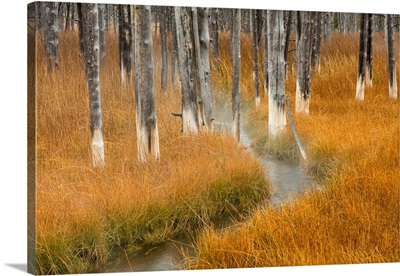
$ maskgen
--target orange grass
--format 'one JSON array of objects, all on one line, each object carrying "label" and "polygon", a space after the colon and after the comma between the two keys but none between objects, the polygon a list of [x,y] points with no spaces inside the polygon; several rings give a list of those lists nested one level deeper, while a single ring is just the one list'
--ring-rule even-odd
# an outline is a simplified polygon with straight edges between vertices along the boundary
[{"label": "orange grass", "polygon": [[[227,268],[250,267],[366,263],[399,262],[399,238],[399,103],[390,99],[388,94],[387,63],[383,34],[376,33],[374,43],[373,70],[373,88],[366,87],[364,102],[355,101],[358,57],[358,35],[333,35],[331,46],[323,44],[321,56],[321,74],[313,73],[310,112],[310,116],[294,116],[296,128],[310,158],[305,165],[311,172],[320,176],[319,181],[325,187],[320,191],[311,191],[291,203],[282,204],[280,208],[266,207],[259,210],[243,225],[223,231],[206,229],[199,238],[197,244],[199,257],[197,262],[192,264],[191,268]],[[252,138],[265,142],[258,145],[265,148],[277,146],[268,142],[267,133],[268,125],[268,105],[265,100],[257,110],[251,109],[245,116],[252,126],[260,130]],[[294,111],[295,79],[295,72],[290,70],[287,81],[286,92],[291,97],[292,109]],[[399,37],[396,33],[396,51],[399,51]],[[289,133],[283,139],[293,139]]]},{"label": "orange grass", "polygon": [[247,211],[257,202],[269,194],[268,184],[260,162],[228,135],[213,133],[189,136],[181,134],[180,120],[172,116],[170,112],[180,112],[180,89],[170,87],[166,93],[160,92],[160,45],[156,38],[154,51],[157,100],[157,109],[161,156],[161,160],[142,164],[137,159],[134,95],[132,83],[121,88],[118,64],[117,35],[111,31],[107,35],[107,57],[101,68],[101,95],[103,118],[103,134],[105,142],[105,168],[101,170],[92,169],[89,121],[89,105],[83,64],[79,57],[77,31],[60,33],[60,61],[58,71],[50,75],[44,63],[42,36],[38,41],[37,72],[37,266],[37,274],[81,273],[91,271],[106,261],[115,247],[122,247],[129,250],[136,250],[146,244],[159,243],[188,228],[206,223],[232,205],[243,211]]}]

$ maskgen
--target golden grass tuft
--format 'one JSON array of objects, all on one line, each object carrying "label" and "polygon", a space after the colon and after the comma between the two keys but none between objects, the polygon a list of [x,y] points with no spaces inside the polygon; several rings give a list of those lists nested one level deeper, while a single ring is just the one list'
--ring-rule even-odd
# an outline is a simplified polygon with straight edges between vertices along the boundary
[{"label": "golden grass tuft", "polygon": [[[387,73],[387,65],[383,34],[375,34],[373,63],[373,87],[366,87],[364,103],[355,100],[356,79],[358,59],[358,35],[338,36],[333,36],[331,45],[323,44],[321,56],[321,74],[313,73],[310,112],[310,116],[294,116],[295,124],[309,156],[309,161],[305,165],[309,171],[319,176],[320,184],[325,187],[320,191],[310,191],[293,202],[284,204],[280,208],[266,207],[261,209],[246,223],[225,231],[205,230],[197,242],[199,259],[190,268],[226,268],[336,264],[398,262],[400,249],[399,244],[399,209],[399,103],[390,99],[388,94]],[[268,141],[267,103],[262,101],[262,106],[256,110],[252,109],[246,113],[247,119],[258,131],[251,134],[263,149],[272,152],[278,146]],[[291,97],[294,106],[295,84],[295,71],[289,71],[285,92]],[[396,40],[397,50],[400,41]]]},{"label": "golden grass tuft", "polygon": [[38,274],[82,273],[92,271],[107,260],[115,247],[122,247],[129,250],[136,250],[146,244],[159,243],[188,228],[202,225],[231,206],[243,211],[249,210],[254,204],[269,195],[269,190],[263,167],[258,160],[229,136],[216,133],[205,133],[197,135],[181,135],[180,119],[172,116],[170,112],[180,112],[180,91],[170,85],[167,92],[161,92],[158,78],[160,70],[159,42],[155,41],[155,60],[158,122],[160,142],[161,160],[142,164],[137,159],[134,95],[132,83],[121,87],[118,63],[117,35],[111,31],[107,35],[107,57],[101,68],[101,95],[103,118],[103,134],[105,142],[105,169],[93,170],[91,159],[89,116],[89,105],[83,64],[80,60],[77,31],[60,33],[60,61],[58,70],[50,75],[44,63],[42,36],[38,39],[37,74],[37,245]]}]

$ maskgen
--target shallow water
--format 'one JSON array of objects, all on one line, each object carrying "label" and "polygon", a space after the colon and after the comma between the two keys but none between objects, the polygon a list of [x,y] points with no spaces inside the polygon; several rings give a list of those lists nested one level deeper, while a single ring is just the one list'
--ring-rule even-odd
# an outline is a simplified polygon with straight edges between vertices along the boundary
[{"label": "shallow water", "polygon": [[[112,258],[99,272],[117,272],[140,271],[155,271],[176,270],[185,266],[184,252],[186,256],[192,256],[196,259],[196,254],[194,244],[196,233],[188,231],[175,237],[174,238],[156,246],[152,245],[144,248],[136,254],[128,256],[122,252],[115,254],[119,257]],[[291,201],[303,191],[307,190],[313,186],[313,179],[307,175],[301,167],[298,162],[281,160],[276,159],[267,155],[258,156],[265,168],[267,176],[273,186],[271,195],[268,203],[278,207],[282,202]],[[218,105],[214,105],[214,126],[215,130],[225,132],[230,136],[231,122],[231,111],[230,106]],[[237,216],[228,214],[213,221],[214,228],[220,229],[228,227],[234,224],[237,220]],[[240,143],[250,150],[251,150],[250,138],[242,126],[240,129]]]}]

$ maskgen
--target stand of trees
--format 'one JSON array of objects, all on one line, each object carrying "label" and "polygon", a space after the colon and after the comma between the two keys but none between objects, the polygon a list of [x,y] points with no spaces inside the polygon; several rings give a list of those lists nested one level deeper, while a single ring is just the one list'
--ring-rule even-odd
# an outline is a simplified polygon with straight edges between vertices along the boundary
[{"label": "stand of trees", "polygon": [[[322,40],[330,44],[333,31],[346,35],[360,31],[359,60],[356,90],[356,99],[363,101],[365,86],[372,85],[373,68],[372,64],[373,32],[385,32],[388,56],[388,85],[390,98],[397,99],[397,90],[394,45],[394,32],[399,30],[400,16],[343,13],[243,10],[230,9],[145,6],[38,2],[28,7],[35,17],[36,29],[43,33],[45,45],[45,59],[50,73],[56,70],[59,62],[58,47],[58,32],[75,30],[78,24],[80,54],[85,64],[86,78],[90,102],[90,127],[92,135],[92,158],[94,167],[101,167],[105,165],[102,131],[99,66],[105,66],[106,46],[106,31],[118,32],[119,42],[119,63],[122,85],[134,79],[135,87],[138,157],[143,163],[150,158],[160,159],[160,151],[157,124],[152,36],[160,35],[162,56],[161,89],[167,93],[169,73],[171,85],[176,85],[179,76],[182,100],[182,112],[174,115],[182,118],[182,133],[194,133],[213,130],[212,91],[210,81],[211,70],[209,58],[219,61],[220,57],[219,36],[221,32],[230,31],[231,39],[230,45],[232,61],[232,105],[233,135],[239,139],[240,135],[240,33],[248,33],[253,39],[254,83],[256,105],[260,104],[260,80],[259,51],[263,40],[263,88],[269,99],[269,132],[271,138],[277,137],[286,126],[285,103],[285,77],[288,70],[288,53],[296,51],[296,113],[310,114],[310,103],[312,74],[321,70],[320,48]],[[292,43],[291,36],[294,31],[298,37]],[[170,48],[171,58],[167,57]]]}]

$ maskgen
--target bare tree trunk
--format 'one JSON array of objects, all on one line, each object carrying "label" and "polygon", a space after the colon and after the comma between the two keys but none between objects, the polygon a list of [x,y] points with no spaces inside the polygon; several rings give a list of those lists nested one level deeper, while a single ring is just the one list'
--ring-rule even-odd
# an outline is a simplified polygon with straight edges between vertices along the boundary
[{"label": "bare tree trunk", "polygon": [[58,4],[54,2],[44,2],[45,8],[44,16],[45,22],[44,26],[45,54],[46,59],[48,66],[50,72],[52,72],[53,68],[57,69],[59,60],[59,53],[58,48],[59,40],[58,36],[59,36],[58,10]]},{"label": "bare tree trunk", "polygon": [[367,19],[368,15],[366,14],[361,14],[361,26],[360,33],[359,54],[358,75],[357,81],[356,94],[356,99],[359,100],[363,101],[364,99],[364,94],[366,78],[366,72],[367,50]]},{"label": "bare tree trunk", "polygon": [[264,26],[264,43],[263,64],[264,68],[263,70],[264,76],[263,81],[264,95],[268,94],[269,81],[268,70],[268,64],[269,60],[268,53],[268,25],[269,23],[267,10],[264,10],[265,23]]},{"label": "bare tree trunk", "polygon": [[331,41],[331,14],[329,11],[325,16],[324,33],[324,40],[328,42],[330,45]]},{"label": "bare tree trunk", "polygon": [[232,35],[232,41],[231,39],[232,47],[232,52],[231,50],[232,58],[232,119],[233,117],[232,132],[233,136],[237,138],[238,141],[240,141],[240,94],[241,94],[240,89],[241,66],[240,43],[241,12],[241,9],[232,9],[233,28],[231,29]]},{"label": "bare tree trunk", "polygon": [[172,48],[171,67],[171,81],[172,85],[175,85],[176,79],[176,75],[175,77],[176,71],[176,66],[178,62],[178,53],[177,36],[177,32],[176,25],[174,8],[172,6],[171,18],[170,18],[172,25]]},{"label": "bare tree trunk", "polygon": [[296,113],[303,113],[307,115],[309,114],[309,105],[311,93],[311,59],[313,34],[312,17],[312,12],[300,12],[301,21],[300,26],[300,35],[297,40],[297,70],[296,93],[296,101],[295,105]]},{"label": "bare tree trunk", "polygon": [[137,5],[135,9],[135,72],[137,84],[135,86],[136,114],[136,127],[137,137],[138,157],[141,162],[146,162],[151,155],[156,159],[160,159],[160,153],[156,111],[156,104],[154,84],[154,72],[153,49],[151,26],[151,11],[150,6]]},{"label": "bare tree trunk", "polygon": [[256,106],[259,106],[260,102],[260,87],[259,68],[258,55],[259,45],[258,41],[259,43],[258,34],[259,36],[258,28],[259,24],[258,23],[258,19],[259,21],[257,10],[251,10],[253,22],[252,26],[253,30],[253,49],[254,69],[254,74],[255,96],[255,100]]},{"label": "bare tree trunk", "polygon": [[366,82],[367,86],[371,87],[372,85],[372,65],[373,45],[373,16],[372,14],[368,14],[367,19],[367,47],[366,52],[367,50],[366,65]]},{"label": "bare tree trunk", "polygon": [[79,42],[79,46],[80,52],[81,57],[84,58],[84,40],[83,23],[82,5],[81,3],[77,3],[77,7],[78,23]]},{"label": "bare tree trunk", "polygon": [[188,8],[175,7],[175,17],[177,33],[178,49],[178,57],[181,82],[182,100],[182,129],[183,133],[195,132],[193,133],[199,132],[199,123],[197,113],[197,100],[194,82],[193,61],[194,51],[194,45],[192,36],[193,32],[191,18]]},{"label": "bare tree trunk", "polygon": [[119,33],[119,58],[121,77],[121,82],[124,86],[126,79],[131,80],[132,72],[132,63],[133,59],[132,52],[133,43],[132,24],[132,9],[131,5],[119,5],[119,23],[118,27]]},{"label": "bare tree trunk", "polygon": [[70,25],[71,30],[74,30],[75,28],[75,21],[76,17],[75,19],[76,7],[76,3],[71,3],[71,27]]},{"label": "bare tree trunk", "polygon": [[287,16],[285,22],[285,34],[286,32],[285,41],[284,57],[285,65],[285,73],[287,70],[287,65],[288,61],[287,57],[289,49],[290,39],[291,32],[292,20],[293,12],[291,11],[287,11]]},{"label": "bare tree trunk", "polygon": [[219,36],[219,25],[218,21],[219,13],[219,9],[217,8],[211,8],[211,39],[213,51],[213,55],[214,59],[218,60],[220,59],[220,55]]},{"label": "bare tree trunk", "polygon": [[100,56],[102,60],[103,61],[106,55],[106,49],[105,30],[105,5],[103,4],[99,4],[98,7],[99,26],[99,31],[100,49]]},{"label": "bare tree trunk", "polygon": [[113,9],[113,23],[114,33],[117,32],[118,20],[117,21],[118,17],[119,9],[119,5],[113,4],[111,5]]},{"label": "bare tree trunk", "polygon": [[71,22],[70,24],[71,17],[70,15],[71,13],[71,5],[73,4],[69,3],[66,3],[66,15],[65,26],[64,30],[67,31],[69,30]]},{"label": "bare tree trunk", "polygon": [[397,99],[398,95],[397,87],[396,72],[395,60],[394,45],[394,33],[392,19],[393,15],[386,15],[387,34],[388,56],[388,70],[389,90],[389,94],[390,98],[395,99]]},{"label": "bare tree trunk", "polygon": [[161,51],[162,59],[161,57],[162,62],[161,73],[161,88],[164,92],[165,91],[167,87],[168,63],[168,59],[167,38],[168,33],[167,20],[167,11],[168,7],[160,7],[161,11],[160,12],[160,22],[161,44]]},{"label": "bare tree trunk", "polygon": [[98,4],[80,4],[82,5],[84,45],[86,75],[88,87],[90,108],[90,125],[92,140],[92,161],[94,167],[102,167],[105,165],[104,150],[104,145],[102,131],[102,121],[100,83],[100,77],[99,73],[100,69],[99,42],[98,10]]},{"label": "bare tree trunk", "polygon": [[317,12],[313,14],[317,15],[316,16],[314,26],[313,44],[312,57],[312,66],[317,69],[318,73],[319,73],[321,68],[320,63],[320,53],[321,47],[322,27],[322,14],[319,12]]},{"label": "bare tree trunk", "polygon": [[268,65],[268,75],[270,76],[269,87],[269,114],[268,118],[269,132],[269,137],[273,139],[279,136],[284,130],[286,125],[285,106],[285,65],[284,56],[285,44],[284,15],[284,11],[268,11],[268,52],[270,61]]},{"label": "bare tree trunk", "polygon": [[[210,74],[209,51],[209,43],[210,39],[209,34],[209,28],[208,24],[209,10],[208,8],[197,8],[198,24],[199,48],[200,57],[198,66],[199,66],[198,70],[204,72],[199,74],[200,76],[203,75],[204,79],[204,89],[201,94],[202,101],[203,117],[203,122],[207,129],[212,130],[213,128],[213,121],[212,102],[211,91]],[[202,85],[199,86],[202,87]]]}]

